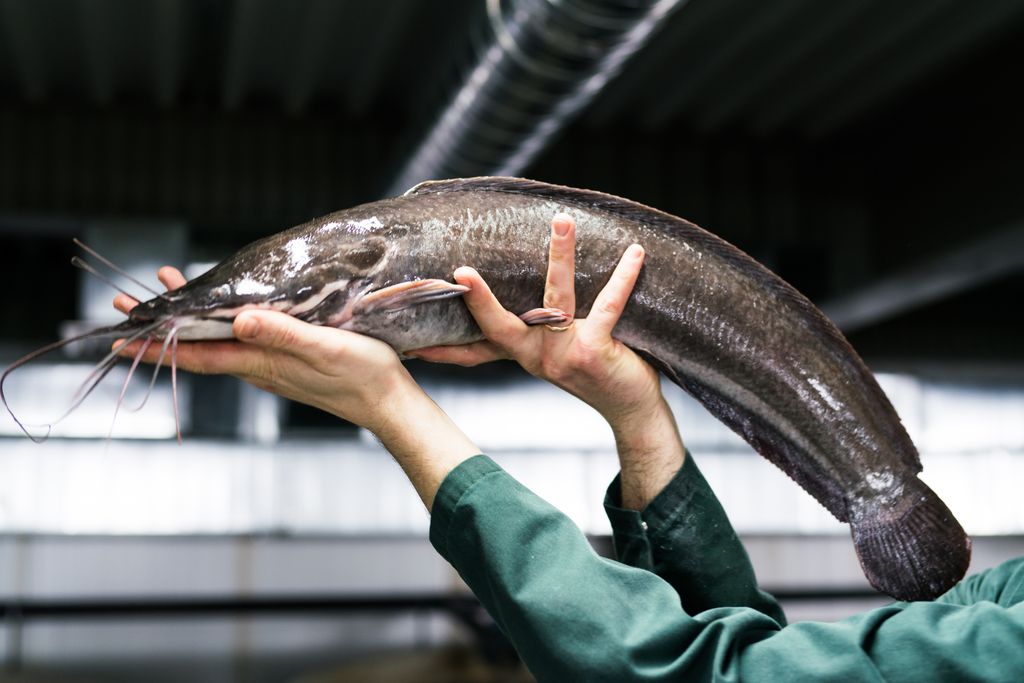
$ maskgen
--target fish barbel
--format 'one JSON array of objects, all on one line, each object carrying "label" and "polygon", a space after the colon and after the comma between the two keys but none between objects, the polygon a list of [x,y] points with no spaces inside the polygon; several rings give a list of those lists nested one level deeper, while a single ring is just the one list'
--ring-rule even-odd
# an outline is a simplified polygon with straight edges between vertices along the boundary
[{"label": "fish barbel", "polygon": [[[922,468],[916,449],[874,376],[834,325],[800,293],[743,252],[710,233],[680,218],[611,195],[513,178],[473,178],[421,183],[404,195],[337,212],[253,243],[182,287],[139,304],[123,324],[94,333],[157,341],[173,354],[177,340],[230,338],[232,320],[242,309],[277,309],[314,324],[334,326],[380,338],[400,352],[430,346],[469,343],[483,336],[460,297],[466,289],[449,281],[458,266],[475,266],[504,307],[518,314],[536,310],[544,292],[550,220],[559,211],[571,215],[577,223],[575,316],[584,317],[628,244],[639,243],[646,249],[645,265],[613,335],[654,365],[812,495],[840,521],[849,522],[861,566],[872,585],[899,600],[931,599],[954,585],[967,572],[971,542],[944,503],[916,475]],[[103,377],[101,362],[84,393]]]}]

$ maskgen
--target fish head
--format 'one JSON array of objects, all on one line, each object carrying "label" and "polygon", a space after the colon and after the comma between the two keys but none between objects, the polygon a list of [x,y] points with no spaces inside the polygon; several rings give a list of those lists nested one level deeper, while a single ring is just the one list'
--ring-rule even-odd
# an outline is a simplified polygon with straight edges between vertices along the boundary
[{"label": "fish head", "polygon": [[[161,320],[168,321],[161,329],[164,334],[177,327],[179,339],[210,339],[231,338],[231,322],[241,311],[253,309],[278,310],[318,324],[332,323],[348,302],[367,288],[387,261],[389,242],[381,235],[354,221],[342,222],[343,229],[337,229],[338,222],[321,222],[293,229],[251,244],[183,286],[141,303],[130,312],[130,319],[140,323]],[[378,220],[370,228],[383,227]]]}]

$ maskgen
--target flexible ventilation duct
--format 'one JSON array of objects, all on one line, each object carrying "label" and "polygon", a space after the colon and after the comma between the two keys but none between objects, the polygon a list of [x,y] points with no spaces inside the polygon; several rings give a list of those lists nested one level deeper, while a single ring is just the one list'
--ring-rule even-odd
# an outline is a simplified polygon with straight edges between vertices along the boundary
[{"label": "flexible ventilation duct", "polygon": [[486,0],[486,20],[476,35],[474,57],[450,100],[392,184],[390,195],[399,194],[422,180],[477,175],[515,175],[527,166],[569,120],[581,111],[647,41],[670,13],[685,4],[686,0]]}]

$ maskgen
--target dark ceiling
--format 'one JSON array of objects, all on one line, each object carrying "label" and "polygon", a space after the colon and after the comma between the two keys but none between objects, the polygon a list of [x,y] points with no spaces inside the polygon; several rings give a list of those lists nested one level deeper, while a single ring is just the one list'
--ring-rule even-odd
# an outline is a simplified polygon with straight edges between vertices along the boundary
[{"label": "dark ceiling", "polygon": [[[1021,302],[1024,261],[1024,131],[1021,88],[1024,59],[1024,4],[1018,0],[845,0],[692,0],[669,17],[650,42],[522,175],[622,194],[694,220],[764,260],[834,314],[875,364],[944,361],[1021,366]],[[75,305],[61,287],[75,282],[66,263],[69,233],[92,217],[170,217],[187,223],[196,256],[222,255],[252,238],[330,211],[380,197],[468,68],[484,17],[484,0],[336,0],[0,0],[0,265],[13,282],[45,277],[52,295],[10,305],[0,337],[46,338]]]}]

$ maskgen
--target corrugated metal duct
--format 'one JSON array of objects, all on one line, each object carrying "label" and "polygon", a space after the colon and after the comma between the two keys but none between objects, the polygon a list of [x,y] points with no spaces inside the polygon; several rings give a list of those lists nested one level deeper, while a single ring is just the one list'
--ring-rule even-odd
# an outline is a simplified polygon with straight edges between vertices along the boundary
[{"label": "corrugated metal duct", "polygon": [[422,180],[475,175],[515,175],[527,166],[561,128],[590,102],[619,71],[629,58],[642,48],[666,18],[688,0],[486,0],[486,19],[475,42],[474,56],[457,88],[436,121],[391,185],[389,194],[399,194]]}]

